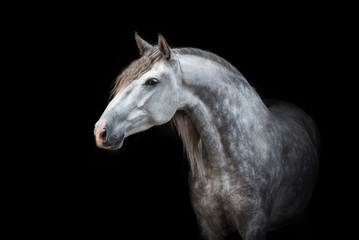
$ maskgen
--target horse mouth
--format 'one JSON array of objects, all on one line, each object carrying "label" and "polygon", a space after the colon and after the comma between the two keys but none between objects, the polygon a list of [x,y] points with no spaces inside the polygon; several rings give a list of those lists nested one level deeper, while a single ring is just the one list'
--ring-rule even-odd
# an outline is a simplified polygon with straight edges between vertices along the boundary
[{"label": "horse mouth", "polygon": [[121,148],[123,145],[123,141],[124,143],[125,136],[124,135],[121,137],[120,138],[114,145],[113,150],[117,150]]},{"label": "horse mouth", "polygon": [[124,140],[125,136],[123,134],[121,137],[112,144],[110,146],[106,146],[109,147],[106,149],[112,150],[116,150],[120,149],[123,145]]},{"label": "horse mouth", "polygon": [[116,140],[115,141],[110,143],[106,142],[97,143],[97,146],[100,148],[108,150],[117,150],[121,148],[123,144],[125,137],[123,134],[122,136],[121,136]]}]

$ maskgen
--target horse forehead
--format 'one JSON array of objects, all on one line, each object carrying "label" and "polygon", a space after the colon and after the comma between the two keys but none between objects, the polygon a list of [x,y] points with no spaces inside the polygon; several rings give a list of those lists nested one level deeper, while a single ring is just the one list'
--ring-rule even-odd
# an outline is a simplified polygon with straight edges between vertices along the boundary
[{"label": "horse forehead", "polygon": [[151,68],[150,72],[167,72],[170,68],[167,63],[163,60],[160,60],[153,64],[152,68]]},{"label": "horse forehead", "polygon": [[134,80],[138,80],[146,78],[161,78],[170,74],[171,74],[171,69],[165,61],[160,60],[152,65],[152,66],[148,71],[144,73],[136,79]]},{"label": "horse forehead", "polygon": [[132,79],[131,83],[132,82],[145,78],[156,77],[161,77],[163,74],[168,72],[169,70],[168,66],[165,66],[167,65],[162,62],[164,61],[159,61],[155,63],[148,69],[148,70],[144,72],[136,78]]}]

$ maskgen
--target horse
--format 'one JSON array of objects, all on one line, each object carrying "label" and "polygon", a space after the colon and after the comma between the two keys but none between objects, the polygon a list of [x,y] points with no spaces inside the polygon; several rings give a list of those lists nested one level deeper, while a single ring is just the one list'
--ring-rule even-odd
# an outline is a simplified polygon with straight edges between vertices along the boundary
[{"label": "horse", "polygon": [[209,240],[220,240],[237,231],[243,240],[266,239],[267,232],[278,229],[287,224],[300,214],[309,202],[315,187],[319,167],[318,154],[320,142],[318,130],[312,118],[299,108],[289,103],[276,100],[263,100],[240,72],[226,60],[216,54],[196,48],[171,48],[163,36],[158,34],[158,45],[151,45],[135,33],[135,39],[141,56],[134,61],[116,78],[111,95],[111,100],[95,126],[94,132],[96,145],[101,148],[112,150],[120,149],[126,137],[172,120],[178,131],[187,153],[189,162],[189,187],[192,206],[203,237]]}]

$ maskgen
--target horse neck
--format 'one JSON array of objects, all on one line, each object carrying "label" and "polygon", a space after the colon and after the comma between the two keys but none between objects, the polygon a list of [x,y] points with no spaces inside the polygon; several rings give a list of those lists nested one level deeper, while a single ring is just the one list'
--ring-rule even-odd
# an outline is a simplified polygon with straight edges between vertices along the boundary
[{"label": "horse neck", "polygon": [[213,171],[225,170],[235,161],[248,152],[249,143],[247,140],[252,135],[262,131],[263,122],[267,121],[267,109],[258,95],[239,72],[232,69],[227,69],[219,64],[206,59],[202,59],[198,57],[191,59],[190,56],[179,56],[183,74],[183,107],[176,114],[174,119],[188,154],[191,167],[192,173],[206,178],[206,176],[213,175]]}]

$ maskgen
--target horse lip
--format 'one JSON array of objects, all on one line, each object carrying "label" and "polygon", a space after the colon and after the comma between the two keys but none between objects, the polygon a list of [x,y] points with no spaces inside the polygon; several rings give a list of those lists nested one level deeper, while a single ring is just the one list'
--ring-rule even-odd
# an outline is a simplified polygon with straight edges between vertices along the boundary
[{"label": "horse lip", "polygon": [[123,144],[125,136],[123,135],[112,145],[111,150],[117,150],[121,148]]},{"label": "horse lip", "polygon": [[108,150],[117,150],[121,148],[123,144],[125,136],[126,135],[121,135],[114,143],[110,144],[104,144],[98,145],[98,147]]},{"label": "horse lip", "polygon": [[106,149],[113,150],[117,150],[121,148],[123,144],[125,136],[126,135],[121,135],[117,141],[110,146],[106,146]]}]

